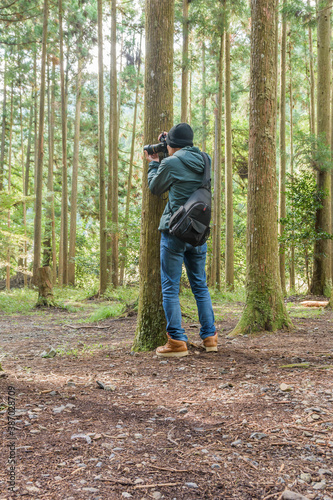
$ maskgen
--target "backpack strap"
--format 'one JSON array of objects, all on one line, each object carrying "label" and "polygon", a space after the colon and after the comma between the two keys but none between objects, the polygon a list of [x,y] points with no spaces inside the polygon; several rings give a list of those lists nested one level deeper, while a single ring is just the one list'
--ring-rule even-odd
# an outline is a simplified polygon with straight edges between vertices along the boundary
[{"label": "backpack strap", "polygon": [[210,167],[210,163],[208,155],[204,152],[200,152],[203,158],[205,166],[204,171],[204,175],[202,185],[201,187],[204,187],[210,190],[211,188],[211,182]]}]

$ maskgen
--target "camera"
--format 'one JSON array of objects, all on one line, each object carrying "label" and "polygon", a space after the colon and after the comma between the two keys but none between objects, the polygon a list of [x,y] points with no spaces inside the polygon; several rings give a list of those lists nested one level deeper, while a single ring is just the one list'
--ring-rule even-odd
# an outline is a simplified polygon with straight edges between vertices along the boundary
[{"label": "camera", "polygon": [[163,133],[160,138],[160,143],[149,145],[145,145],[143,149],[145,150],[143,151],[147,151],[148,155],[158,154],[159,153],[163,153],[163,156],[167,158],[168,154],[166,139],[166,134]]}]

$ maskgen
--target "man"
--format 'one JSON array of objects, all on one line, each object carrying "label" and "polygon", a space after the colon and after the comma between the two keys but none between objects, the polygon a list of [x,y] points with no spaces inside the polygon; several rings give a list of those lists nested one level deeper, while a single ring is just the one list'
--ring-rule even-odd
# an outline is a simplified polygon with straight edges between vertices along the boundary
[{"label": "man", "polygon": [[150,160],[148,174],[148,182],[151,192],[158,196],[169,190],[168,202],[161,218],[159,228],[161,235],[160,253],[163,306],[167,322],[167,330],[168,340],[166,344],[157,348],[156,353],[159,357],[180,357],[188,355],[187,343],[187,337],[181,325],[181,311],[179,299],[179,291],[182,266],[184,262],[191,288],[196,300],[201,327],[200,336],[206,351],[217,351],[217,334],[214,322],[214,315],[210,296],[206,281],[205,267],[207,248],[207,244],[195,247],[182,241],[168,232],[168,224],[172,215],[180,206],[184,204],[192,193],[201,186],[204,172],[204,161],[199,149],[193,146],[193,129],[186,123],[180,123],[172,128],[166,136],[167,147],[169,156],[160,162],[158,154],[149,155],[145,150],[146,159]]}]

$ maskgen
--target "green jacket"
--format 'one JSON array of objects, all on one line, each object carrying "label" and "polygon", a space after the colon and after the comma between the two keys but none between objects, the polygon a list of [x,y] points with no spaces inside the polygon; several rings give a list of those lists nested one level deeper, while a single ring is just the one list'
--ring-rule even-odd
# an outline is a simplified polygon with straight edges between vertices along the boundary
[{"label": "green jacket", "polygon": [[150,162],[148,173],[148,184],[152,193],[159,196],[168,191],[168,200],[160,221],[159,230],[164,231],[168,230],[168,225],[171,215],[182,205],[183,205],[194,191],[199,188],[203,181],[204,165],[204,161],[200,152],[199,148],[188,146],[179,150],[173,155],[162,160],[161,163],[154,161]]}]

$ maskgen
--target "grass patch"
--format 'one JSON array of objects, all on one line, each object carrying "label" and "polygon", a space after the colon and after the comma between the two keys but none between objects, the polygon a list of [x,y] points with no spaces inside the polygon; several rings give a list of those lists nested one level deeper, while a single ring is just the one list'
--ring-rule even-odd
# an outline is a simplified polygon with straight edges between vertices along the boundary
[{"label": "grass patch", "polygon": [[316,318],[321,316],[325,314],[325,310],[322,308],[307,308],[303,306],[296,306],[291,303],[287,303],[286,305],[287,309],[288,312],[291,317],[298,318],[305,318],[303,319],[312,318]]},{"label": "grass patch", "polygon": [[27,288],[25,289],[14,289],[10,291],[6,291],[0,292],[0,311],[5,314],[10,315],[18,313],[27,313],[33,310],[37,302],[38,296],[38,292],[31,289]]},{"label": "grass patch", "polygon": [[85,344],[81,347],[71,347],[67,345],[61,346],[56,349],[57,355],[61,356],[59,357],[66,356],[72,356],[77,358],[79,355],[90,354],[94,353],[95,351],[105,349],[103,348],[107,347],[102,344],[95,344],[89,345]]},{"label": "grass patch", "polygon": [[86,320],[88,322],[97,322],[102,321],[111,317],[116,317],[120,315],[124,310],[124,304],[118,303],[114,304],[110,304],[106,305],[104,304],[97,308],[97,310],[92,313]]}]

